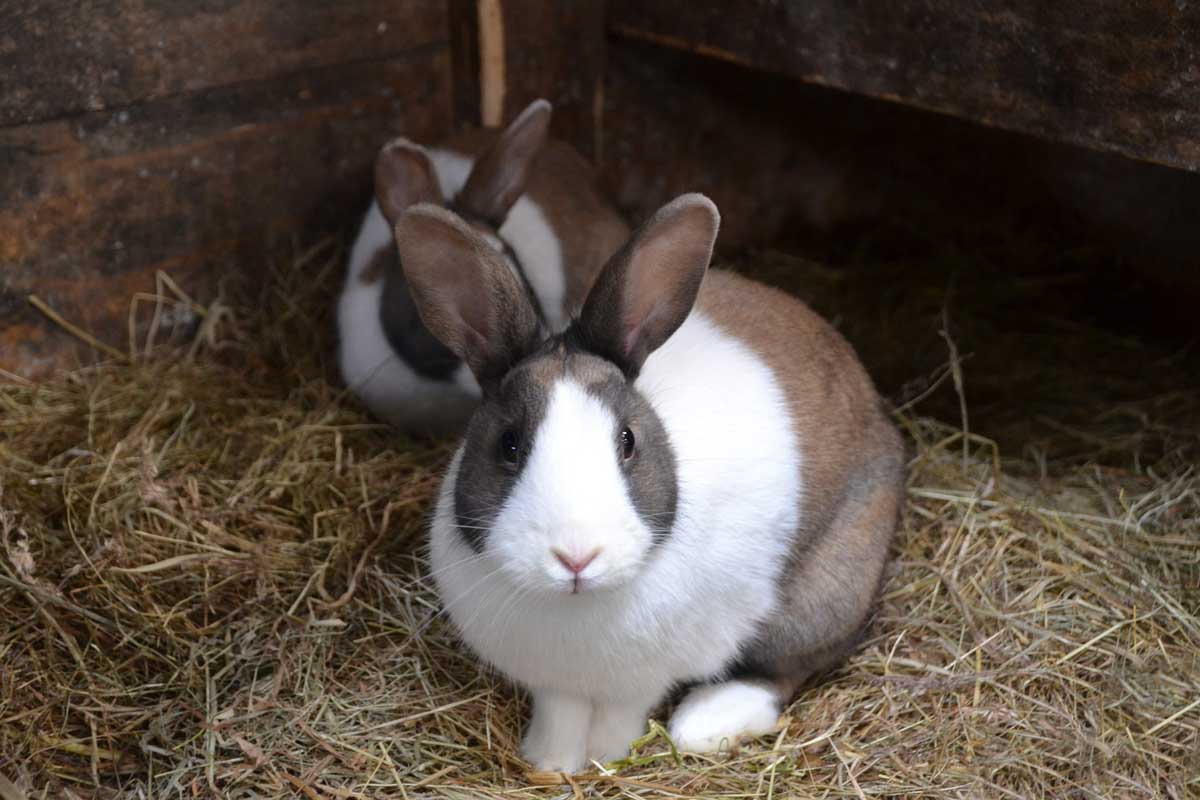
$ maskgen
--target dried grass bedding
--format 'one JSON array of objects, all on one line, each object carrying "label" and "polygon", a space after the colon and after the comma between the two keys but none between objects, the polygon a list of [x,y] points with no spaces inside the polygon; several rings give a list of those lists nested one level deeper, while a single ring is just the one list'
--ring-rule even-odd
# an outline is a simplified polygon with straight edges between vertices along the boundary
[{"label": "dried grass bedding", "polygon": [[[761,274],[795,283],[860,346],[875,374],[902,376],[900,421],[914,445],[909,492],[893,570],[867,642],[843,669],[799,695],[777,733],[715,759],[677,754],[655,724],[628,761],[574,779],[528,773],[517,752],[524,699],[458,647],[422,574],[422,523],[450,445],[406,440],[371,422],[329,377],[327,307],[340,269],[337,254],[323,246],[278,269],[265,296],[237,307],[197,307],[168,285],[139,314],[190,311],[202,317],[197,335],[169,342],[164,322],[127,357],[32,385],[8,378],[0,392],[0,798],[71,797],[545,798],[560,797],[1196,797],[1200,795],[1200,408],[1188,358],[1162,361],[1133,341],[1053,322],[1039,334],[1006,307],[1030,308],[1025,299],[959,286],[952,300],[907,276],[881,297],[887,273],[850,274],[770,253],[753,265]],[[1012,411],[1021,392],[1048,400],[1048,409]],[[958,336],[941,337],[943,305],[957,321]],[[1120,370],[1121,361],[1157,365],[1138,378]],[[1103,391],[1113,387],[1144,399],[1113,404]],[[1016,319],[1020,337],[988,339]],[[965,387],[967,434],[955,384]],[[964,359],[946,362],[951,342]]]}]

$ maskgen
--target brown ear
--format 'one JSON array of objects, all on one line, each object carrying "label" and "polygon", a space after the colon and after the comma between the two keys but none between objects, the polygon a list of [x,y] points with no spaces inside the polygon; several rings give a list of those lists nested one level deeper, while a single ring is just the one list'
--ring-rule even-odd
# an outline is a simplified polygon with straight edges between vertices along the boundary
[{"label": "brown ear", "polygon": [[587,297],[575,329],[584,347],[614,362],[631,378],[637,375],[647,357],[670,337],[686,319],[694,304],[711,257],[720,222],[718,210],[711,200],[700,194],[685,194],[663,207],[637,230],[623,248],[615,254],[601,272]]},{"label": "brown ear", "polygon": [[551,104],[542,98],[531,103],[508,127],[493,146],[479,156],[455,203],[464,211],[479,217],[497,227],[502,224],[509,211],[525,190],[531,165],[545,144],[552,111]]},{"label": "brown ear", "polygon": [[377,157],[375,167],[375,182],[376,198],[383,214],[390,224],[394,224],[407,207],[424,202],[441,204],[443,200],[433,167],[425,150],[420,146],[400,137],[390,142],[383,147]]},{"label": "brown ear", "polygon": [[410,207],[398,220],[394,230],[402,267],[420,317],[431,333],[469,366],[485,392],[538,344],[541,338],[540,321],[524,286],[498,253],[458,216],[437,205],[420,204]]}]

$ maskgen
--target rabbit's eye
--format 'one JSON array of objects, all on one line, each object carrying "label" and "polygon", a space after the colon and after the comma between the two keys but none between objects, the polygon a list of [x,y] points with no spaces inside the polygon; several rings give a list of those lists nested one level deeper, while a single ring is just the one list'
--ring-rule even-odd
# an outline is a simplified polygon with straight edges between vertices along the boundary
[{"label": "rabbit's eye", "polygon": [[510,464],[515,464],[519,461],[521,443],[518,434],[512,430],[506,430],[502,435],[500,441],[500,454],[503,460]]},{"label": "rabbit's eye", "polygon": [[633,456],[635,451],[635,438],[631,429],[627,426],[620,431],[620,441],[623,458],[627,460]]}]

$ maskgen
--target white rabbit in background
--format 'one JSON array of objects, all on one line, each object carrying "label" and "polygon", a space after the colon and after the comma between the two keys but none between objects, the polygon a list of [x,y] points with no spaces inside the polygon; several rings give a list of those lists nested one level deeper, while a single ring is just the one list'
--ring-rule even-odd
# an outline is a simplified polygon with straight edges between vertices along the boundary
[{"label": "white rabbit in background", "polygon": [[416,433],[443,434],[459,432],[478,401],[479,385],[460,359],[429,333],[416,311],[397,258],[392,226],[401,213],[414,203],[434,203],[452,208],[471,224],[482,241],[499,254],[532,294],[547,330],[562,330],[572,312],[578,308],[595,275],[628,234],[628,228],[599,192],[593,168],[579,153],[561,141],[546,139],[552,110],[548,101],[532,102],[505,130],[485,129],[465,132],[436,148],[424,148],[405,139],[392,140],[380,151],[375,168],[376,194],[351,251],[348,273],[338,307],[339,361],[344,380],[375,414],[400,428]]}]

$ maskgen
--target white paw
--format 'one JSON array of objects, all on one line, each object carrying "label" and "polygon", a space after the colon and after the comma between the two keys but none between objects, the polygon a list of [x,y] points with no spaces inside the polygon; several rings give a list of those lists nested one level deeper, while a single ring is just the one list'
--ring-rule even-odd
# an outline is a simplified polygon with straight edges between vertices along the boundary
[{"label": "white paw", "polygon": [[631,742],[643,732],[644,724],[630,720],[603,716],[594,720],[589,734],[587,751],[588,759],[602,764],[624,758],[629,754]]},{"label": "white paw", "polygon": [[674,713],[669,728],[671,738],[679,749],[696,753],[711,752],[735,746],[741,739],[756,737],[774,731],[777,727],[781,709],[777,692],[768,686],[744,681],[732,681],[724,683],[698,687],[690,692]]},{"label": "white paw", "polygon": [[582,772],[588,764],[586,756],[586,742],[582,737],[572,740],[552,740],[548,737],[535,736],[532,729],[526,736],[522,745],[522,756],[538,771],[564,772],[570,774]]},{"label": "white paw", "polygon": [[588,738],[588,758],[601,764],[625,758],[629,753],[631,743],[645,732],[647,719],[659,695],[647,695],[634,699],[627,699],[620,702],[607,702],[599,701],[594,705]]},{"label": "white paw", "polygon": [[581,771],[588,763],[586,758],[591,711],[590,703],[583,699],[552,693],[535,693],[533,699],[533,713],[522,746],[522,755],[538,770],[573,773]]}]

